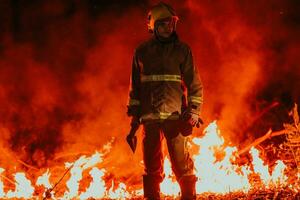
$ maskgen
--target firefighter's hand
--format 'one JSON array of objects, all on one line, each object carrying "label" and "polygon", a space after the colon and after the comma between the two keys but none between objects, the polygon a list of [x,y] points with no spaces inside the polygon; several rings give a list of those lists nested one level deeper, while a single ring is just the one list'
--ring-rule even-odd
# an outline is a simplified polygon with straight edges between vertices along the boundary
[{"label": "firefighter's hand", "polygon": [[199,128],[201,126],[199,125],[203,123],[203,122],[197,113],[192,112],[192,110],[189,109],[185,110],[185,111],[182,116],[182,118],[184,121],[188,121],[193,127],[195,126]]},{"label": "firefighter's hand", "polygon": [[204,122],[203,121],[200,117],[200,116],[196,114],[192,114],[192,116],[190,120],[191,125],[194,127],[197,126],[195,127],[200,128],[201,124],[202,126]]},{"label": "firefighter's hand", "polygon": [[190,123],[193,127],[198,126],[196,127],[200,126],[198,124],[198,118],[199,118],[198,114],[192,113],[190,113],[191,116],[189,120]]},{"label": "firefighter's hand", "polygon": [[198,128],[205,123],[203,121],[200,117],[201,116],[198,116],[198,121],[196,123],[196,127]]}]

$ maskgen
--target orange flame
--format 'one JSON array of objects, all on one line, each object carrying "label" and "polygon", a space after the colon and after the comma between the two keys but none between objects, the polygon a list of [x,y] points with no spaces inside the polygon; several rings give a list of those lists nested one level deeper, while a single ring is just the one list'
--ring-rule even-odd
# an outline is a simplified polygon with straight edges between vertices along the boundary
[{"label": "orange flame", "polygon": [[101,170],[95,167],[93,167],[91,171],[89,173],[92,177],[93,179],[89,187],[85,192],[80,195],[80,199],[97,198],[103,198],[105,195],[106,188],[105,187],[105,183],[103,179],[103,177],[105,174],[105,170]]},{"label": "orange flame", "polygon": [[174,175],[172,172],[171,168],[171,164],[167,157],[166,159],[165,157],[164,164],[164,169],[165,177],[161,184],[160,185],[160,189],[163,194],[169,196],[175,196],[179,194],[180,190],[179,184],[174,180]]},{"label": "orange flame", "polygon": [[[218,128],[216,120],[205,129],[205,134],[203,138],[194,138],[193,143],[199,147],[199,152],[193,156],[195,164],[196,175],[198,178],[196,185],[196,191],[198,195],[205,192],[211,192],[223,194],[230,192],[240,191],[245,192],[249,191],[251,189],[251,185],[248,176],[253,173],[248,166],[239,166],[232,164],[231,159],[237,150],[235,147],[224,147],[224,140],[221,136],[220,130]],[[275,185],[282,185],[286,183],[287,178],[284,174],[284,170],[286,167],[282,161],[278,161],[276,166],[273,171],[272,176],[269,174],[268,167],[262,164],[263,162],[258,156],[258,151],[254,148],[251,150],[253,159],[254,172],[259,174],[265,186],[272,184]],[[167,175],[163,182],[162,192],[167,195],[178,195],[179,191],[179,188],[166,190],[165,188],[174,188],[175,182],[168,178],[171,176],[170,171],[169,162],[166,157],[165,162],[165,174]],[[222,161],[215,156],[216,151],[222,151],[224,154]]]},{"label": "orange flame", "polygon": [[15,191],[7,191],[9,192],[5,195],[9,198],[14,198],[12,197],[21,198],[32,198],[33,192],[34,192],[34,188],[31,184],[31,181],[26,178],[25,173],[19,172],[14,175],[16,183],[15,186]]},{"label": "orange flame", "polygon": [[[191,145],[197,146],[199,150],[193,157],[195,164],[195,173],[198,178],[196,185],[197,195],[206,192],[211,192],[223,194],[230,192],[240,191],[245,192],[249,191],[253,187],[248,176],[254,174],[258,175],[264,187],[282,186],[286,185],[288,179],[284,172],[286,168],[285,164],[279,159],[271,174],[268,166],[263,164],[263,162],[259,157],[259,151],[254,148],[251,149],[253,172],[249,165],[242,166],[234,165],[231,161],[237,149],[236,147],[229,147],[224,145],[224,140],[215,120],[204,131],[204,136],[201,138],[193,138]],[[82,199],[95,198],[126,199],[138,196],[143,195],[142,188],[134,191],[129,191],[127,184],[116,180],[112,180],[109,188],[105,179],[107,171],[105,168],[99,169],[96,165],[102,163],[104,154],[110,153],[111,141],[103,147],[103,153],[96,152],[89,157],[83,155],[77,160],[73,162],[66,162],[65,166],[70,172],[70,176],[66,183],[67,191],[65,191],[62,197],[56,197],[54,191],[51,192],[53,198],[64,199],[68,199],[77,198]],[[0,179],[0,198],[34,198],[34,192],[35,188],[27,178],[23,172],[18,172],[14,174],[15,180],[15,190],[5,193],[3,189],[4,185]],[[164,195],[174,197],[178,196],[180,192],[180,188],[171,169],[171,164],[167,156],[164,161],[164,169],[165,177],[160,186],[161,191]],[[51,175],[48,170],[43,174],[37,178],[36,185],[49,189],[53,187],[49,180]],[[82,189],[79,186],[82,181],[85,181],[82,173],[88,169],[92,179],[89,185]],[[0,168],[0,176],[3,173],[4,169]],[[222,156],[217,156],[217,152],[222,154]]]},{"label": "orange flame", "polygon": [[263,182],[265,186],[270,186],[270,185],[278,183],[279,184],[285,184],[287,178],[284,174],[284,171],[286,167],[282,161],[277,161],[277,165],[276,165],[272,174],[272,176],[270,175],[268,167],[264,165],[262,160],[259,157],[259,152],[257,149],[253,148],[249,151],[252,155],[253,159],[252,163],[254,167],[254,172],[259,174],[261,179]]}]

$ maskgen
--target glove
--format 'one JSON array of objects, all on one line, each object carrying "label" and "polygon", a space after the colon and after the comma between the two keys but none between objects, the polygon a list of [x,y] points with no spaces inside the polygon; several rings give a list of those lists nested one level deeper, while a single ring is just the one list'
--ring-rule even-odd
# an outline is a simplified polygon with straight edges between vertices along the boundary
[{"label": "glove", "polygon": [[192,113],[191,112],[189,121],[192,126],[195,127],[197,122],[198,122],[198,115],[194,113]]},{"label": "glove", "polygon": [[200,116],[198,116],[198,121],[196,123],[196,127],[199,128],[201,124],[202,126],[204,123],[202,119],[201,120]]},{"label": "glove", "polygon": [[202,124],[203,124],[203,120],[201,119],[197,113],[193,112],[193,110],[189,108],[185,110],[182,115],[182,119],[185,121],[188,121],[193,127],[197,126],[195,127],[199,128],[201,123]]}]

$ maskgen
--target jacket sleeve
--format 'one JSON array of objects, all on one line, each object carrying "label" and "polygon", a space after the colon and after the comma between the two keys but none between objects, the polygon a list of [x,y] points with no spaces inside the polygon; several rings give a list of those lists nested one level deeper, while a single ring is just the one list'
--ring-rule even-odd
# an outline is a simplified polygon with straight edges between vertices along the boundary
[{"label": "jacket sleeve", "polygon": [[191,110],[193,112],[197,114],[200,114],[202,103],[203,105],[203,87],[198,71],[197,67],[194,66],[192,53],[190,48],[188,46],[187,49],[186,56],[182,65],[182,74],[184,83],[187,88],[187,92],[188,106]]},{"label": "jacket sleeve", "polygon": [[140,69],[138,63],[137,57],[135,52],[132,63],[132,68],[130,80],[129,97],[127,107],[127,112],[128,116],[132,116],[139,117],[140,115],[140,83],[141,85],[140,78]]}]

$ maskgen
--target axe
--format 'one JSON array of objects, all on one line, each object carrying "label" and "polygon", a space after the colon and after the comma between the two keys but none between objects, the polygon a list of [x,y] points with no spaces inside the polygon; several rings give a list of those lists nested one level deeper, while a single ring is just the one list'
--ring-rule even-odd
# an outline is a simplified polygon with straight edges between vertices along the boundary
[{"label": "axe", "polygon": [[136,122],[132,123],[131,124],[131,128],[129,133],[126,138],[126,140],[130,147],[133,152],[134,153],[136,149],[137,143],[137,139],[136,135],[135,135],[140,125],[141,124]]}]

